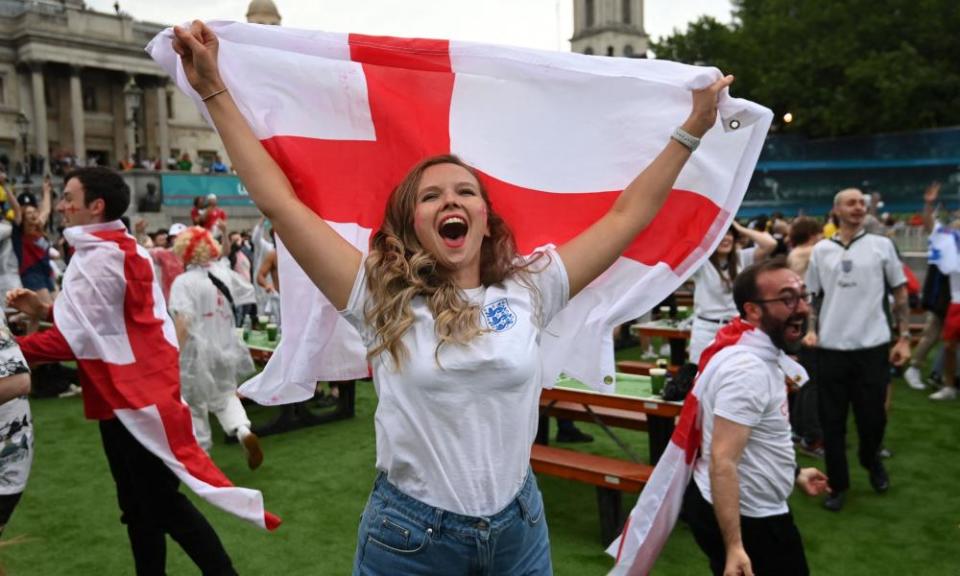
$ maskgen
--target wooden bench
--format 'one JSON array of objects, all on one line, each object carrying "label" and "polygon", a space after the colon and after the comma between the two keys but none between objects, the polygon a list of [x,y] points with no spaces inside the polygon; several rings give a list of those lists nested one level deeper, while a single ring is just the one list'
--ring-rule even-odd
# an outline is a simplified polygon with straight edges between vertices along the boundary
[{"label": "wooden bench", "polygon": [[[640,375],[649,375],[650,369],[656,367],[655,363],[651,362],[630,360],[622,360],[616,363],[617,372]],[[679,367],[670,364],[667,369],[670,374],[674,375],[679,371]]]},{"label": "wooden bench", "polygon": [[622,505],[622,492],[637,493],[643,488],[653,471],[653,467],[646,464],[637,463],[564,449],[534,444],[531,453],[531,467],[539,475],[548,475],[589,484],[596,485],[602,543],[605,547],[618,535],[625,521]]},{"label": "wooden bench", "polygon": [[648,427],[647,417],[645,413],[621,409],[596,406],[589,410],[581,403],[561,401],[549,401],[541,398],[540,405],[541,409],[549,416],[558,418],[592,423],[596,423],[594,415],[606,425],[621,428],[646,431]]}]

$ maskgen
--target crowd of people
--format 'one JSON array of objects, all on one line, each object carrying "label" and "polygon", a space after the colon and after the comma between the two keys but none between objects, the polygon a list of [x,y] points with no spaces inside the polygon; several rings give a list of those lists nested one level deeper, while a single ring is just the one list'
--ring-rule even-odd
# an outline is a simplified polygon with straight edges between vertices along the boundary
[{"label": "crowd of people", "polygon": [[[254,367],[237,329],[266,312],[278,322],[280,281],[273,231],[285,240],[293,259],[363,338],[379,400],[376,416],[377,476],[359,525],[354,574],[465,573],[482,563],[498,574],[550,574],[552,567],[542,499],[529,463],[537,425],[540,333],[565,304],[607,269],[659,211],[680,171],[716,118],[717,95],[734,81],[728,76],[693,94],[690,117],[595,225],[561,246],[528,257],[517,255],[506,223],[494,212],[474,169],[453,155],[425,158],[398,184],[365,256],[299,201],[286,177],[251,131],[219,76],[213,32],[199,25],[176,31],[175,46],[191,84],[201,96],[254,202],[266,217],[251,231],[233,230],[215,195],[197,198],[188,222],[149,232],[144,221],[120,225],[131,197],[116,171],[81,167],[67,174],[61,195],[47,177],[39,197],[16,193],[0,173],[0,252],[0,282],[8,304],[24,316],[22,337],[0,325],[0,433],[21,451],[0,458],[0,533],[27,484],[33,454],[29,364],[91,357],[77,353],[76,324],[69,324],[90,285],[71,261],[79,240],[95,243],[111,233],[120,246],[130,234],[136,242],[125,254],[148,255],[150,265],[130,273],[166,307],[158,321],[179,345],[157,354],[176,363],[179,390],[189,407],[192,430],[180,430],[208,451],[213,441],[208,415],[213,412],[226,434],[237,438],[251,469],[261,466],[264,455],[235,387]],[[826,223],[804,215],[790,221],[780,215],[732,225],[708,260],[692,275],[694,311],[688,359],[699,375],[695,390],[703,419],[702,446],[684,497],[687,519],[715,574],[808,574],[802,539],[786,501],[795,484],[812,496],[824,495],[823,508],[839,513],[852,489],[846,453],[848,412],[856,416],[859,464],[867,470],[871,489],[884,494],[892,483],[884,463],[892,374],[904,368],[909,386],[924,387],[921,370],[939,335],[944,342],[937,365],[944,386],[931,399],[955,399],[956,346],[960,338],[960,274],[927,274],[927,288],[919,288],[886,231],[898,228],[894,220],[875,216],[878,202],[854,187],[838,191]],[[178,492],[178,479],[104,404],[120,377],[86,365],[79,370],[87,416],[98,421],[139,575],[163,573],[166,533],[180,544],[205,574],[235,574],[229,555],[201,513]],[[504,300],[515,315],[507,328],[481,325],[479,310]],[[911,359],[911,292],[927,310],[923,338]],[[824,459],[825,470],[796,467],[795,446]],[[937,185],[926,191],[924,225],[933,233]],[[147,299],[133,314],[153,313],[155,301]],[[43,388],[35,368],[33,388]]]}]

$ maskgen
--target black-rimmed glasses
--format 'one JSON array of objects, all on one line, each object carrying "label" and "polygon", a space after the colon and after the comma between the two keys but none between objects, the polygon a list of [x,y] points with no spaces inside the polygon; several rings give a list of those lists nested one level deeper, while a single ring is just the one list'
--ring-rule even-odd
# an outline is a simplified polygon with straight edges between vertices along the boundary
[{"label": "black-rimmed glasses", "polygon": [[775,298],[760,300],[753,300],[752,302],[759,304],[777,302],[782,302],[787,309],[795,310],[801,300],[810,305],[813,301],[813,294],[806,292],[799,293],[801,294],[791,293]]}]

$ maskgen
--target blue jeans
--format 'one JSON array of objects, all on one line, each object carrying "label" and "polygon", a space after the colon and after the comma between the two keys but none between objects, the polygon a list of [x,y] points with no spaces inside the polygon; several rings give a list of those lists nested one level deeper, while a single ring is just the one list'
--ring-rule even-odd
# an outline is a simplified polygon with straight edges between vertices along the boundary
[{"label": "blue jeans", "polygon": [[542,498],[531,470],[517,497],[504,509],[490,517],[473,517],[461,515],[430,506],[403,493],[388,482],[384,472],[379,474],[361,519],[353,572],[353,576],[433,575],[468,576],[536,576],[552,574],[548,533]]}]

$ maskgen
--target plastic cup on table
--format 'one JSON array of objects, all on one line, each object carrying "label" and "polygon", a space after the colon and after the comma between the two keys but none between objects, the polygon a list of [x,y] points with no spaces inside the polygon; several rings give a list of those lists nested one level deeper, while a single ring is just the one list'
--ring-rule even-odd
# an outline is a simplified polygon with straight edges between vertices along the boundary
[{"label": "plastic cup on table", "polygon": [[267,337],[270,342],[276,341],[278,332],[277,331],[277,325],[274,323],[267,323],[266,326]]},{"label": "plastic cup on table", "polygon": [[679,319],[687,319],[690,315],[690,309],[686,306],[679,306],[677,309],[677,315]]},{"label": "plastic cup on table", "polygon": [[651,387],[653,395],[662,395],[665,386],[667,370],[662,368],[651,368],[649,372],[651,383]]},{"label": "plastic cup on table", "polygon": [[265,327],[269,322],[270,321],[269,316],[265,315],[262,315],[258,316],[258,329],[262,330],[266,328]]}]

